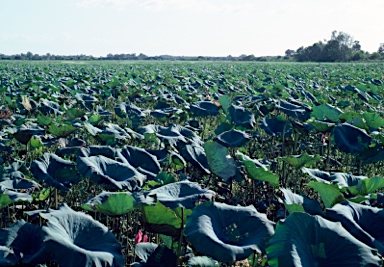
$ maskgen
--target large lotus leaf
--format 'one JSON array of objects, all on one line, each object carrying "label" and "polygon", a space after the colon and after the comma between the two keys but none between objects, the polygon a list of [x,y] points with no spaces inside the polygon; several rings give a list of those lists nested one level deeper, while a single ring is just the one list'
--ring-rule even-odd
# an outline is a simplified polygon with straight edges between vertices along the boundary
[{"label": "large lotus leaf", "polygon": [[37,121],[40,125],[47,126],[51,124],[53,120],[52,119],[51,117],[43,115],[41,115],[37,117]]},{"label": "large lotus leaf", "polygon": [[241,126],[248,129],[252,129],[255,125],[256,121],[255,122],[255,117],[253,113],[247,110],[243,107],[235,106],[231,105],[229,108],[229,113],[231,117],[232,122],[237,126]]},{"label": "large lotus leaf", "polygon": [[261,128],[268,134],[272,136],[278,136],[283,134],[284,132],[284,137],[289,136],[292,131],[291,123],[284,118],[279,116],[280,117],[268,118],[263,118],[260,123]]},{"label": "large lotus leaf", "polygon": [[321,159],[321,156],[319,155],[308,155],[305,151],[303,154],[299,155],[289,155],[282,158],[282,160],[283,160],[295,168],[299,169],[300,168],[304,166],[308,166],[312,165]]},{"label": "large lotus leaf", "polygon": [[103,192],[93,198],[89,199],[86,203],[81,206],[84,209],[90,211],[94,211],[113,216],[114,215],[122,215],[140,207],[145,204],[148,205],[156,203],[155,199],[150,196],[144,197],[143,194],[126,192]]},{"label": "large lotus leaf", "polygon": [[244,160],[243,162],[247,173],[250,178],[254,180],[263,181],[270,183],[273,186],[279,186],[279,177],[271,172],[264,166],[260,166],[252,160]]},{"label": "large lotus leaf", "polygon": [[100,184],[110,184],[114,186],[119,189],[126,189],[130,191],[134,191],[138,189],[138,187],[142,185],[145,180],[145,176],[128,164],[119,162],[101,155],[97,156],[83,157],[78,157],[77,160],[79,172],[85,177],[90,178],[94,182]]},{"label": "large lotus leaf", "polygon": [[80,212],[75,212],[65,204],[58,210],[51,211],[48,213],[40,213],[40,216],[47,220],[47,226],[42,227],[45,235],[44,240],[48,252],[52,254],[55,261],[63,267],[82,266],[90,267],[97,266],[124,266],[124,258],[121,252],[121,246],[113,234],[109,231],[107,227],[95,220],[90,216]]},{"label": "large lotus leaf", "polygon": [[247,143],[250,139],[250,137],[247,133],[235,129],[231,129],[231,130],[223,132],[215,138],[213,139],[217,142],[226,147],[241,147]]},{"label": "large lotus leaf", "polygon": [[373,129],[377,129],[383,127],[384,127],[384,120],[379,114],[375,113],[372,113],[366,112],[362,115],[365,120],[365,121],[369,128]]},{"label": "large lotus leaf", "polygon": [[126,118],[127,117],[131,119],[134,118],[140,120],[146,116],[145,112],[140,108],[133,104],[123,103],[125,102],[118,104],[114,109],[117,115],[122,118]]},{"label": "large lotus leaf", "polygon": [[85,148],[81,148],[78,152],[78,156],[85,157],[97,156],[101,155],[112,159],[115,159],[117,153],[116,149],[115,149],[110,146],[98,146],[94,145],[96,146],[90,146]]},{"label": "large lotus leaf", "polygon": [[131,136],[127,133],[125,129],[122,128],[116,124],[110,123],[106,123],[105,125],[106,127],[103,132],[103,134],[112,135],[117,139],[120,140],[127,140],[131,139]]},{"label": "large lotus leaf", "polygon": [[170,236],[176,237],[180,237],[182,223],[186,221],[187,216],[191,215],[191,210],[186,209],[179,207],[173,210],[165,206],[158,201],[155,206],[146,206],[142,207],[142,213],[144,222],[144,226],[146,230],[150,232],[164,234]]},{"label": "large lotus leaf", "polygon": [[41,99],[40,105],[39,107],[39,111],[40,111],[45,115],[49,114],[60,115],[64,113],[61,111],[60,110],[60,106],[58,103],[51,101],[50,101],[46,99]]},{"label": "large lotus leaf", "polygon": [[87,130],[92,136],[96,136],[101,133],[103,132],[103,130],[94,126],[91,124],[87,122],[84,122],[84,126]]},{"label": "large lotus leaf", "polygon": [[69,136],[69,135],[77,130],[77,128],[71,125],[63,124],[65,125],[60,125],[60,126],[52,124],[49,128],[49,132],[54,136],[56,137],[65,138]]},{"label": "large lotus leaf", "polygon": [[308,183],[308,186],[312,188],[318,192],[326,208],[329,208],[336,204],[341,202],[345,200],[343,194],[331,185],[322,183],[323,182],[316,182],[312,181]]},{"label": "large lotus leaf", "polygon": [[362,180],[367,179],[367,177],[365,176],[357,176],[350,174],[352,173],[334,172],[330,173],[316,169],[312,169],[303,167],[302,170],[303,172],[308,174],[319,182],[331,183],[336,184],[341,188],[357,185],[361,179]]},{"label": "large lotus leaf", "polygon": [[378,177],[377,176],[366,179],[359,180],[356,186],[350,187],[348,188],[351,193],[355,195],[359,194],[362,195],[366,195],[375,192],[375,191],[384,187],[384,178]]},{"label": "large lotus leaf", "polygon": [[219,263],[209,257],[205,256],[197,256],[190,258],[188,261],[187,266],[192,267],[215,267],[219,266]]},{"label": "large lotus leaf", "polygon": [[33,161],[31,167],[31,171],[35,178],[41,181],[45,181],[49,185],[62,190],[69,190],[71,184],[76,184],[80,182],[81,178],[78,174],[76,167],[76,164],[68,160],[65,160],[54,154],[45,153],[42,159]]},{"label": "large lotus leaf", "polygon": [[316,200],[311,199],[305,196],[296,194],[294,193],[289,189],[280,188],[280,189],[283,193],[283,201],[285,206],[289,212],[290,213],[292,213],[298,211],[306,212],[312,215],[321,215],[323,214],[322,209],[320,203]]},{"label": "large lotus leaf", "polygon": [[177,257],[175,253],[170,249],[163,245],[159,245],[154,243],[142,242],[136,245],[135,249],[135,253],[137,257],[141,259],[139,264],[134,263],[134,266],[159,266],[176,267],[176,263]]},{"label": "large lotus leaf", "polygon": [[208,101],[197,101],[199,102],[192,103],[190,106],[190,110],[195,116],[204,117],[211,116],[215,116],[219,114],[219,107],[214,102]]},{"label": "large lotus leaf", "polygon": [[312,266],[332,266],[336,267],[343,266],[347,267],[370,266],[381,266],[381,261],[378,256],[374,254],[372,249],[355,238],[338,222],[331,222],[317,215],[313,216],[306,213],[298,212],[294,212],[285,220],[277,225],[274,236],[269,240],[267,249],[268,262],[271,267],[288,266],[286,267],[295,266],[299,267]]},{"label": "large lotus leaf", "polygon": [[308,120],[310,116],[310,112],[306,110],[303,106],[293,104],[283,100],[279,100],[279,102],[277,106],[276,105],[277,109],[278,109],[284,113],[289,116],[301,120],[299,121],[304,121]]},{"label": "large lotus leaf", "polygon": [[142,134],[149,133],[155,133],[158,138],[163,142],[168,143],[173,146],[177,146],[179,144],[183,144],[188,143],[187,139],[179,132],[180,128],[172,125],[168,126],[170,127],[165,127],[158,125],[150,124],[139,128],[139,132]]},{"label": "large lotus leaf", "polygon": [[123,162],[127,162],[132,166],[137,169],[142,169],[152,174],[151,176],[156,176],[161,170],[160,164],[157,159],[156,157],[149,153],[145,150],[141,148],[131,146],[128,146],[124,147],[119,153],[118,151],[118,156]]},{"label": "large lotus leaf", "polygon": [[208,163],[204,148],[201,146],[191,145],[187,145],[182,148],[181,153],[184,159],[188,162],[189,162],[194,166],[201,169],[203,171],[208,174],[212,173],[210,172]]},{"label": "large lotus leaf", "polygon": [[237,168],[235,160],[229,155],[227,148],[217,143],[212,141],[208,141],[203,146],[206,154],[209,166],[212,172],[221,178],[226,181],[230,180],[236,173],[236,168]]},{"label": "large lotus leaf", "polygon": [[251,254],[255,251],[265,252],[265,244],[274,232],[274,223],[268,220],[265,214],[261,214],[252,206],[245,207],[228,205],[223,203],[211,202],[206,202],[194,208],[192,214],[188,217],[186,226],[184,232],[188,240],[194,246],[196,250],[219,261],[227,262],[246,259]]},{"label": "large lotus leaf", "polygon": [[32,191],[41,187],[37,182],[24,178],[15,178],[17,177],[10,179],[4,179],[4,180],[0,182],[0,186],[2,186],[8,189],[18,191],[16,190],[28,191]]},{"label": "large lotus leaf", "polygon": [[[43,233],[39,225],[34,225],[27,223],[23,220],[18,220],[9,228],[0,230],[0,246],[4,246],[12,250],[15,256],[20,263],[29,264],[41,262],[44,262],[43,248]],[[1,266],[5,266],[1,263],[0,261]]]},{"label": "large lotus leaf", "polygon": [[384,231],[381,230],[384,222],[384,210],[382,209],[376,208],[350,202],[342,202],[344,203],[337,204],[331,209],[327,209],[326,213],[328,219],[335,221],[339,221],[347,231],[351,233],[357,239],[371,247],[376,248],[382,256],[384,252]]},{"label": "large lotus leaf", "polygon": [[339,116],[343,113],[339,108],[332,106],[328,104],[321,104],[323,105],[315,106],[313,107],[312,116],[314,116],[317,120],[329,122],[338,122],[339,118]]},{"label": "large lotus leaf", "polygon": [[359,128],[347,123],[343,123],[334,127],[332,132],[333,134],[333,139],[336,147],[342,151],[348,153],[355,154],[359,154],[363,153],[365,149],[367,149],[371,141],[371,137],[363,130]]},{"label": "large lotus leaf", "polygon": [[3,186],[1,186],[0,189],[0,209],[1,209],[7,206],[12,203],[17,202],[32,202],[33,198],[29,194],[25,193],[21,193],[10,190]]},{"label": "large lotus leaf", "polygon": [[30,123],[29,124],[25,124],[21,125],[13,135],[16,139],[16,140],[25,145],[28,143],[32,136],[37,135],[44,135],[45,133],[44,129],[37,126],[37,125]]},{"label": "large lotus leaf", "polygon": [[165,185],[149,191],[149,195],[154,197],[160,202],[167,207],[174,209],[178,207],[183,207],[187,209],[191,209],[195,207],[195,203],[201,200],[211,200],[216,193],[210,190],[201,188],[198,183],[191,182],[187,181],[182,181]]}]

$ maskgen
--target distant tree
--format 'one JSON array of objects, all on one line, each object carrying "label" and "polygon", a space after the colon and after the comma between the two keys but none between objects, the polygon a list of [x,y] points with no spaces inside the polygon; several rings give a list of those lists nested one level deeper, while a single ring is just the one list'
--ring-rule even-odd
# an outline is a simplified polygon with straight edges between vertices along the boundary
[{"label": "distant tree", "polygon": [[361,50],[361,46],[359,41],[355,40],[353,43],[352,48],[352,50],[356,51],[360,51]]},{"label": "distant tree", "polygon": [[285,56],[290,57],[294,55],[295,53],[295,51],[291,49],[287,49],[285,52]]},{"label": "distant tree", "polygon": [[370,60],[376,60],[380,59],[381,56],[380,53],[376,52],[373,52],[369,57]]},{"label": "distant tree", "polygon": [[381,43],[379,47],[377,52],[381,55],[383,56],[384,54],[384,43]]}]

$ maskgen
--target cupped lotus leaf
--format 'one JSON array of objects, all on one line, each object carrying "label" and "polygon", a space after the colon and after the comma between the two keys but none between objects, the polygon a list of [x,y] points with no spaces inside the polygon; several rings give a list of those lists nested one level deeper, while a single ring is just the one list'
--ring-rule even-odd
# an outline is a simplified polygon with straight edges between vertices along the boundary
[{"label": "cupped lotus leaf", "polygon": [[26,145],[28,143],[32,136],[37,135],[44,135],[45,133],[44,129],[32,123],[27,123],[29,124],[25,124],[21,125],[13,135],[16,139],[18,141],[21,143]]},{"label": "cupped lotus leaf", "polygon": [[259,166],[252,160],[244,160],[243,162],[247,173],[250,178],[254,180],[263,181],[270,183],[273,186],[279,186],[279,177],[270,171],[264,166]]},{"label": "cupped lotus leaf", "polygon": [[181,149],[181,154],[186,161],[191,163],[194,166],[200,169],[206,173],[209,174],[211,173],[209,169],[209,165],[207,159],[204,148],[202,146],[192,145],[186,145]]},{"label": "cupped lotus leaf", "polygon": [[92,217],[81,212],[75,212],[65,204],[57,210],[50,211],[49,213],[40,213],[40,216],[47,220],[47,226],[43,226],[44,238],[44,242],[46,245],[46,250],[53,255],[54,260],[63,267],[82,266],[90,267],[97,266],[124,266],[124,258],[121,252],[121,247],[118,241],[108,228],[92,218]]},{"label": "cupped lotus leaf", "polygon": [[210,190],[201,188],[199,184],[194,182],[184,181],[176,182],[164,185],[148,192],[149,196],[153,196],[160,202],[165,206],[174,209],[178,207],[183,207],[187,209],[192,209],[195,207],[195,203],[202,200],[211,200],[216,193]]},{"label": "cupped lotus leaf", "polygon": [[331,222],[317,215],[312,216],[306,213],[300,212],[294,212],[288,216],[286,220],[279,222],[276,228],[274,236],[269,240],[267,250],[268,262],[271,267],[288,266],[286,267],[295,266],[299,267],[312,266],[331,266],[335,267],[346,266],[381,266],[381,261],[372,249],[355,238],[338,222]]},{"label": "cupped lotus leaf", "polygon": [[45,183],[58,189],[65,190],[69,190],[72,184],[76,184],[80,182],[81,178],[78,174],[76,165],[73,161],[65,160],[54,154],[45,153],[41,159],[33,161],[31,167],[31,171],[35,178],[41,181],[45,181]]},{"label": "cupped lotus leaf", "polygon": [[207,158],[209,167],[212,172],[221,178],[225,181],[230,180],[236,173],[236,163],[234,159],[230,155],[227,148],[213,141],[208,141],[203,145]]},{"label": "cupped lotus leaf", "polygon": [[368,148],[371,141],[371,137],[366,133],[366,131],[347,123],[343,123],[334,127],[332,132],[335,145],[337,148],[344,152],[354,154],[360,154],[364,152]]},{"label": "cupped lotus leaf", "polygon": [[100,124],[101,124],[101,123],[104,119],[104,117],[98,114],[94,114],[92,115],[88,118],[87,123],[91,124],[92,126],[96,126]]},{"label": "cupped lotus leaf", "polygon": [[23,220],[17,220],[11,227],[0,231],[0,246],[4,246],[11,249],[14,253],[20,263],[27,264],[35,264],[44,262],[44,256],[43,233],[41,227],[38,225],[34,225],[27,223]]},{"label": "cupped lotus leaf", "polygon": [[222,122],[224,123],[219,124],[215,130],[216,131],[214,131],[216,135],[219,135],[224,132],[231,130],[233,127],[233,125],[227,122]]},{"label": "cupped lotus leaf", "polygon": [[327,219],[340,222],[347,231],[360,241],[373,248],[376,248],[381,255],[384,253],[384,233],[382,230],[382,226],[384,222],[384,210],[382,209],[371,207],[346,201],[347,202],[340,203],[331,208],[326,210]]},{"label": "cupped lotus leaf", "polygon": [[140,108],[133,104],[123,103],[125,102],[118,104],[114,109],[116,113],[119,117],[124,118],[129,117],[127,118],[132,118],[132,117],[139,120],[143,119],[146,115],[144,111]]},{"label": "cupped lotus leaf", "polygon": [[299,155],[291,155],[280,158],[295,168],[299,169],[299,168],[312,165],[321,159],[321,156],[319,155],[308,155],[305,151],[303,154]]},{"label": "cupped lotus leaf", "polygon": [[192,267],[215,267],[219,266],[219,263],[211,258],[206,256],[197,256],[190,258],[188,261],[187,266]]},{"label": "cupped lotus leaf", "polygon": [[172,250],[165,246],[156,244],[154,243],[142,242],[137,244],[136,243],[135,252],[136,256],[141,260],[139,264],[135,263],[134,262],[133,266],[159,266],[176,267],[176,263],[177,257],[175,253]]},{"label": "cupped lotus leaf", "polygon": [[247,111],[244,107],[236,106],[231,105],[229,108],[229,113],[231,117],[232,122],[237,126],[241,126],[247,129],[253,129],[256,123],[254,114],[248,110]]},{"label": "cupped lotus leaf", "polygon": [[77,156],[84,157],[98,156],[101,155],[107,157],[111,159],[115,159],[117,153],[116,149],[115,149],[110,146],[106,146],[94,145],[96,146],[91,146],[83,148],[81,148],[78,152]]},{"label": "cupped lotus leaf", "polygon": [[101,133],[103,132],[103,130],[99,128],[94,126],[91,124],[87,122],[84,122],[84,126],[87,130],[92,136],[96,136]]},{"label": "cupped lotus leaf", "polygon": [[36,182],[32,180],[27,179],[23,177],[14,177],[10,179],[4,179],[4,180],[0,182],[0,186],[2,186],[8,189],[16,191],[18,190],[25,191],[32,191],[40,188],[41,186]]},{"label": "cupped lotus leaf", "polygon": [[40,111],[45,115],[52,114],[57,116],[63,114],[62,110],[61,112],[60,110],[60,106],[58,103],[42,98],[44,99],[41,99],[39,107],[39,111]]},{"label": "cupped lotus leaf", "polygon": [[280,188],[283,194],[283,196],[282,200],[289,213],[298,212],[306,212],[312,215],[323,215],[322,209],[320,203],[316,200],[311,199],[303,195],[299,195],[292,192],[290,189]]},{"label": "cupped lotus leaf", "polygon": [[215,116],[219,114],[219,107],[214,102],[210,101],[197,101],[199,102],[192,103],[190,106],[190,111],[196,116],[200,117]]},{"label": "cupped lotus leaf", "polygon": [[178,128],[173,125],[171,125],[168,127],[152,124],[150,124],[139,128],[139,133],[143,134],[144,135],[149,133],[150,134],[154,133],[162,142],[168,143],[172,146],[176,146],[179,144],[184,144],[188,143],[188,142],[185,137],[181,134]]},{"label": "cupped lotus leaf", "polygon": [[112,123],[106,123],[105,125],[106,127],[103,132],[103,134],[109,134],[115,136],[113,137],[119,140],[127,140],[131,139],[131,136],[125,130],[116,124]]},{"label": "cupped lotus leaf", "polygon": [[148,172],[154,175],[151,176],[155,176],[161,171],[161,167],[156,157],[151,154],[145,150],[144,149],[132,146],[125,146],[122,150],[118,152],[118,156],[122,161],[127,163],[137,169],[139,168],[143,169],[147,172]]},{"label": "cupped lotus leaf", "polygon": [[89,211],[98,212],[111,216],[127,214],[129,212],[140,207],[145,204],[148,205],[155,204],[156,199],[149,196],[145,197],[141,194],[136,192],[135,193],[125,192],[103,192],[93,198],[89,199],[86,203],[81,206],[84,209]]},{"label": "cupped lotus leaf", "polygon": [[186,223],[186,218],[190,215],[192,211],[190,210],[179,207],[173,210],[165,206],[158,201],[155,206],[146,206],[142,207],[142,211],[145,229],[150,232],[163,234],[174,237],[180,237],[180,231],[183,222]]},{"label": "cupped lotus leaf", "polygon": [[338,122],[339,120],[339,116],[344,113],[338,108],[328,104],[321,104],[323,105],[315,106],[314,105],[311,115],[315,117],[315,119],[322,121],[331,122]]},{"label": "cupped lotus leaf", "polygon": [[136,191],[138,187],[142,185],[147,178],[130,165],[126,163],[122,163],[104,156],[98,155],[99,156],[81,157],[77,158],[78,169],[81,174],[85,177],[90,178],[94,182],[98,184],[109,184],[114,186],[118,189],[126,189],[130,191]]},{"label": "cupped lotus leaf", "polygon": [[235,129],[231,129],[231,130],[223,132],[221,134],[214,138],[215,141],[226,147],[241,147],[247,143],[250,140],[250,136],[246,133]]},{"label": "cupped lotus leaf", "polygon": [[59,125],[50,124],[49,131],[53,136],[61,138],[65,138],[69,136],[69,135],[77,130],[77,128],[71,125],[65,124],[59,126]]},{"label": "cupped lotus leaf", "polygon": [[1,209],[15,202],[29,202],[31,203],[33,199],[29,194],[25,193],[21,193],[10,190],[3,186],[0,186],[0,209]]},{"label": "cupped lotus leaf", "polygon": [[228,205],[223,203],[211,202],[206,202],[194,208],[192,214],[188,217],[186,226],[184,232],[188,241],[192,243],[196,250],[219,261],[228,262],[245,259],[255,251],[265,252],[265,245],[267,241],[274,233],[274,223],[268,220],[265,214],[261,214],[252,206],[245,207]]},{"label": "cupped lotus leaf", "polygon": [[288,102],[280,99],[277,106],[276,105],[277,109],[289,116],[300,120],[301,121],[305,121],[309,119],[310,115],[310,111],[308,111],[302,106],[291,103]]},{"label": "cupped lotus leaf", "polygon": [[331,172],[331,173],[319,170],[320,169],[312,169],[303,167],[302,170],[305,173],[309,174],[309,176],[315,179],[319,182],[336,184],[341,188],[347,187],[354,186],[358,184],[360,180],[364,180],[368,178],[369,177],[363,176],[357,176],[350,174],[352,173],[335,172]]},{"label": "cupped lotus leaf", "polygon": [[263,118],[260,123],[261,128],[268,134],[272,136],[279,136],[284,134],[284,138],[285,137],[289,136],[292,132],[292,128],[290,122],[288,121],[284,118],[280,116],[276,117],[270,118]]},{"label": "cupped lotus leaf", "polygon": [[343,202],[345,199],[342,193],[335,188],[334,186],[320,182],[316,182],[312,181],[308,183],[308,186],[312,188],[319,193],[320,196],[326,208],[330,208],[335,204]]}]

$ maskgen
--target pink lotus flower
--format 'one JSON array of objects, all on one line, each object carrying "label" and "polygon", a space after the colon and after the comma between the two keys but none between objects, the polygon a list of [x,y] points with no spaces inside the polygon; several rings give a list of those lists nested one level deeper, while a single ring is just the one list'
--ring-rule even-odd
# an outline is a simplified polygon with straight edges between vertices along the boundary
[{"label": "pink lotus flower", "polygon": [[144,233],[140,230],[139,230],[135,237],[135,244],[137,244],[141,242],[148,242],[148,236],[146,234],[142,234]]}]

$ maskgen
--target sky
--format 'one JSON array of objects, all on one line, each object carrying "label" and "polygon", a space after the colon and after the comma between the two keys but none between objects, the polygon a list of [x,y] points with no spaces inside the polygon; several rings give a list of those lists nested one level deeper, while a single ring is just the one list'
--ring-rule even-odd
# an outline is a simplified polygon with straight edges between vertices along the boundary
[{"label": "sky", "polygon": [[206,0],[0,0],[0,53],[10,55],[31,52],[35,54],[80,55],[106,56],[108,54],[121,54],[142,53],[149,56],[164,55],[187,56],[238,56],[242,54],[260,56],[269,56],[284,55],[287,49],[295,50],[302,46],[308,46],[318,41],[329,40],[333,30],[345,32],[360,42],[363,51],[376,52],[380,43],[384,43],[383,0]]}]

